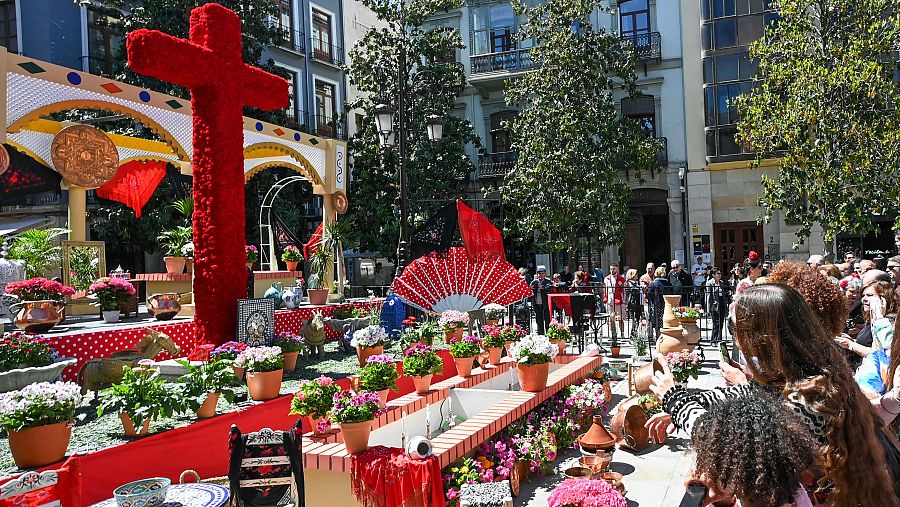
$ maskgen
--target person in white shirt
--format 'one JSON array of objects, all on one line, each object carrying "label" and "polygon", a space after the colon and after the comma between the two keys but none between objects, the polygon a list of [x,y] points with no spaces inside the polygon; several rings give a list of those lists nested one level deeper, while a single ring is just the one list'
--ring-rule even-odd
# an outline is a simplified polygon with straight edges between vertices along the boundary
[{"label": "person in white shirt", "polygon": [[705,284],[709,267],[703,260],[702,256],[697,256],[695,264],[692,265],[691,271],[693,279],[694,291],[694,295],[693,300],[700,303],[705,309],[706,298],[702,296],[703,285]]}]

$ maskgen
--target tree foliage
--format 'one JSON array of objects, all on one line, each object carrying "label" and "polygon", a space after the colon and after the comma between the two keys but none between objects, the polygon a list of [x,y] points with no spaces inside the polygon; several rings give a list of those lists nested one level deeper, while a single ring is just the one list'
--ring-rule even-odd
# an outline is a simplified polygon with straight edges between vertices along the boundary
[{"label": "tree foliage", "polygon": [[627,168],[638,176],[656,164],[657,142],[642,131],[636,121],[618,115],[613,98],[613,90],[625,89],[631,97],[637,95],[633,53],[630,46],[622,43],[617,35],[593,26],[590,19],[595,10],[606,10],[601,1],[593,0],[555,0],[532,7],[518,5],[516,10],[529,18],[522,31],[523,37],[541,41],[531,49],[531,59],[539,65],[520,79],[508,83],[506,98],[509,105],[523,104],[524,108],[511,124],[514,146],[520,153],[515,169],[506,175],[502,190],[509,212],[507,225],[513,235],[526,240],[539,230],[538,242],[555,249],[570,246],[583,231],[597,239],[602,247],[623,241],[630,190],[622,178],[621,170]]},{"label": "tree foliage", "polygon": [[[351,225],[352,238],[360,248],[394,255],[399,236],[399,179],[399,157],[397,148],[385,151],[380,148],[372,111],[379,98],[384,97],[396,108],[399,82],[402,78],[406,84],[407,173],[409,213],[412,221],[421,221],[450,200],[462,196],[466,179],[473,168],[465,149],[468,143],[481,145],[469,121],[450,115],[455,100],[466,86],[463,67],[455,61],[447,62],[444,57],[464,46],[458,31],[447,27],[425,27],[427,18],[439,10],[459,7],[459,0],[414,0],[406,2],[379,0],[362,0],[387,25],[372,27],[350,52],[349,78],[363,96],[348,106],[352,109],[360,108],[367,119],[348,144],[352,159],[353,186],[350,210],[346,218]],[[429,114],[437,114],[445,119],[443,140],[434,144],[428,140],[424,121]],[[406,49],[406,72],[401,78],[398,59],[401,45]]]},{"label": "tree foliage", "polygon": [[759,60],[758,86],[735,102],[741,115],[738,136],[758,154],[755,164],[774,155],[780,159],[780,176],[776,179],[762,177],[763,194],[759,200],[768,222],[775,210],[783,210],[787,221],[800,224],[799,241],[808,238],[814,223],[820,224],[828,241],[840,233],[863,234],[876,230],[872,215],[896,215],[900,198],[900,125],[895,107],[900,98],[897,76],[900,44],[900,2],[893,0],[780,0],[776,4],[780,20],[767,28],[766,37],[751,46],[751,57]]}]

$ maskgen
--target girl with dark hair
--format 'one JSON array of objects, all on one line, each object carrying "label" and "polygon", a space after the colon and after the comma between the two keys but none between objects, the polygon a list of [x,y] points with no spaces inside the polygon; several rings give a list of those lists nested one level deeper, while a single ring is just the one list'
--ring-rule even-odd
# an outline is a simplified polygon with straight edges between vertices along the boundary
[{"label": "girl with dark hair", "polygon": [[779,400],[762,389],[755,389],[750,392],[711,406],[708,412],[697,419],[692,436],[692,447],[696,455],[695,465],[687,484],[700,483],[707,487],[708,492],[704,505],[716,502],[733,502],[740,507],[786,506],[797,507],[812,507],[807,494],[801,484],[802,475],[815,464],[817,445],[806,425]]},{"label": "girl with dark hair", "polygon": [[646,424],[655,435],[662,436],[672,423],[679,429],[692,433],[695,423],[711,406],[733,397],[761,388],[778,395],[807,425],[819,444],[818,462],[822,476],[805,485],[817,502],[838,506],[900,506],[894,487],[900,474],[895,449],[874,417],[872,407],[855,382],[847,363],[802,296],[793,288],[779,284],[766,284],[748,288],[736,301],[733,314],[736,345],[749,360],[747,366],[753,378],[753,383],[695,393],[676,385],[668,365],[663,362],[664,372],[656,373],[651,388],[662,400],[665,412],[655,416]]}]

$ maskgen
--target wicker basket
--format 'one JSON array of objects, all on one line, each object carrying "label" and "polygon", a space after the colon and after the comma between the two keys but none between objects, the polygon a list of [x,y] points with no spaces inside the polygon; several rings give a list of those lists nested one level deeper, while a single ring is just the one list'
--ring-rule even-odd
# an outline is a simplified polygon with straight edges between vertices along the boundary
[{"label": "wicker basket", "polygon": [[196,471],[188,469],[181,473],[179,477],[179,484],[194,483],[207,483],[225,486],[229,486],[229,480],[227,476],[216,477],[207,479],[202,479]]}]

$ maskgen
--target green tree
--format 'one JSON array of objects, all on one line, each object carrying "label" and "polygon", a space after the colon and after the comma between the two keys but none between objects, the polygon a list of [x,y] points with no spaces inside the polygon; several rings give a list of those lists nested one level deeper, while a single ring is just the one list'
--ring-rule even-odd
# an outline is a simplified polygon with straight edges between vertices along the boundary
[{"label": "green tree", "polygon": [[525,106],[511,125],[514,145],[520,153],[515,169],[505,176],[502,191],[508,210],[507,227],[515,239],[530,240],[535,231],[547,232],[539,236],[539,242],[554,250],[573,245],[581,230],[604,246],[619,243],[623,240],[630,191],[620,172],[626,168],[639,178],[655,164],[659,146],[635,121],[618,115],[613,98],[614,91],[624,89],[631,96],[637,95],[633,50],[615,34],[591,24],[591,13],[607,10],[599,0],[556,0],[532,7],[517,5],[516,11],[529,17],[521,32],[522,37],[542,41],[531,49],[531,59],[539,65],[520,79],[507,83],[506,103]]},{"label": "green tree", "polygon": [[[399,200],[398,154],[396,149],[385,151],[380,148],[372,112],[377,99],[385,96],[395,106],[400,79],[406,83],[407,178],[409,193],[409,216],[418,223],[450,200],[463,195],[467,176],[474,169],[465,149],[469,142],[480,148],[480,141],[470,123],[449,113],[465,86],[465,76],[461,64],[444,58],[464,46],[457,30],[445,27],[427,28],[423,26],[429,16],[440,10],[460,7],[459,0],[414,0],[403,2],[388,2],[381,0],[361,0],[388,26],[371,28],[350,52],[350,80],[365,96],[350,104],[349,108],[361,108],[367,119],[348,144],[352,159],[353,184],[350,210],[345,218],[351,225],[351,238],[360,248],[394,255],[399,236],[399,222],[394,212]],[[425,125],[426,115],[437,114],[445,119],[443,139],[435,144],[428,140]],[[406,49],[406,72],[401,78],[398,59],[401,45]],[[414,84],[414,75],[421,74]]]},{"label": "green tree", "polygon": [[776,178],[763,177],[759,205],[765,209],[763,220],[770,220],[775,210],[783,210],[786,220],[799,224],[798,241],[806,240],[814,223],[820,224],[828,241],[841,232],[863,235],[876,229],[872,215],[897,215],[900,194],[900,125],[895,107],[900,100],[897,78],[900,34],[900,3],[896,0],[780,0],[776,4],[780,20],[766,28],[766,36],[751,47],[751,56],[760,63],[755,89],[735,102],[741,118],[738,124],[738,136],[757,153],[756,166],[766,157],[779,157],[781,174]]}]

